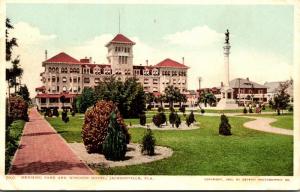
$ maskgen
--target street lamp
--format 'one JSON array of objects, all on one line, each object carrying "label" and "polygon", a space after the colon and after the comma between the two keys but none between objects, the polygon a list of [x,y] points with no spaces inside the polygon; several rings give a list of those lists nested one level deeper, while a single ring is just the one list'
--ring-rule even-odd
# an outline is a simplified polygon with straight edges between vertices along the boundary
[{"label": "street lamp", "polygon": [[199,98],[201,94],[200,92],[201,86],[202,77],[198,77],[199,85]]}]

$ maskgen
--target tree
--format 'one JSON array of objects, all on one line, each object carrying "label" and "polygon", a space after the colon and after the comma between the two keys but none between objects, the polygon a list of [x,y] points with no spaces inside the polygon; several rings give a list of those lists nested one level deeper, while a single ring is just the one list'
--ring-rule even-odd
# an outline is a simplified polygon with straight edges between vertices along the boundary
[{"label": "tree", "polygon": [[95,98],[98,100],[110,100],[117,104],[118,108],[120,112],[124,118],[134,117],[138,117],[145,109],[146,104],[145,103],[145,93],[141,84],[137,82],[137,78],[128,78],[124,83],[115,79],[115,77],[109,77],[100,82],[98,86],[95,89]]},{"label": "tree", "polygon": [[174,111],[171,111],[170,115],[169,113],[169,121],[172,126],[173,128],[176,120],[176,116]]},{"label": "tree", "polygon": [[172,107],[173,107],[174,102],[179,102],[181,97],[182,98],[184,97],[182,96],[181,95],[180,91],[176,86],[175,88],[172,84],[171,86],[167,86],[165,89],[165,93],[166,101],[169,102],[169,106]]},{"label": "tree", "polygon": [[95,94],[93,89],[89,87],[88,88],[84,88],[81,95],[80,95],[78,99],[79,103],[79,111],[82,113],[84,113],[87,109],[89,107],[93,105],[94,105],[95,101],[95,96],[94,96]]},{"label": "tree", "polygon": [[156,97],[155,96],[155,101],[156,103],[160,103],[160,107],[163,107],[163,103],[164,101],[165,103],[166,99],[165,95],[160,95]]},{"label": "tree", "polygon": [[12,67],[6,69],[6,80],[8,84],[8,96],[10,96],[10,88],[13,87],[15,88],[15,93],[17,93],[17,87],[20,83],[20,79],[23,73],[23,69],[21,69],[19,65],[20,61],[19,56],[18,56],[14,59],[12,59],[12,54],[13,48],[18,46],[16,37],[10,38],[9,35],[9,30],[14,28],[9,19],[7,17],[6,22],[6,61],[9,62],[9,60],[12,64]]},{"label": "tree", "polygon": [[230,126],[229,121],[228,119],[223,113],[221,116],[221,122],[219,126],[219,134],[222,135],[228,136],[231,135],[231,124]]},{"label": "tree", "polygon": [[208,103],[210,106],[211,106],[216,104],[217,100],[215,96],[211,93],[203,93],[198,99],[198,103],[204,103],[204,104],[206,108]]},{"label": "tree", "polygon": [[19,95],[28,103],[32,102],[31,101],[30,96],[29,98],[30,94],[26,85],[23,86],[21,86],[19,90],[18,95]]},{"label": "tree", "polygon": [[151,104],[155,101],[155,97],[154,94],[149,92],[150,93],[145,93],[145,102],[149,105],[153,105]]},{"label": "tree", "polygon": [[289,81],[285,81],[287,82],[280,83],[278,89],[277,89],[275,94],[272,100],[269,101],[269,105],[273,108],[272,109],[276,110],[278,115],[281,115],[280,111],[281,109],[283,114],[283,110],[287,108],[289,104],[290,100],[290,96],[287,92],[288,87],[290,86],[290,82]]},{"label": "tree", "polygon": [[123,132],[120,126],[117,121],[117,118],[115,112],[111,112],[110,119],[108,127],[108,132],[103,144],[103,153],[106,159],[115,161],[118,160],[123,160],[125,156],[127,148],[126,136]]},{"label": "tree", "polygon": [[152,129],[147,129],[143,137],[141,147],[141,153],[144,154],[151,156],[155,154],[155,143],[156,141],[154,136],[151,130]]}]

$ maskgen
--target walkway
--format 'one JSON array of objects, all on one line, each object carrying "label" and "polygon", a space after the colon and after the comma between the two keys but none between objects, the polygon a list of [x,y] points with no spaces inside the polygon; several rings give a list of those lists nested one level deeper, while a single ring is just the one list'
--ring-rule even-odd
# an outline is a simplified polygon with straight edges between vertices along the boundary
[{"label": "walkway", "polygon": [[273,118],[260,117],[250,116],[252,117],[246,116],[241,116],[239,117],[255,118],[255,120],[251,121],[249,121],[243,124],[245,127],[256,130],[273,133],[278,134],[289,135],[293,135],[293,130],[286,129],[282,128],[273,127],[269,124],[278,120]]},{"label": "walkway", "polygon": [[19,147],[15,154],[9,174],[13,174],[17,175],[28,174],[63,175],[90,175],[94,174],[89,167],[78,158],[65,141],[49,124],[37,111],[38,110],[32,108],[29,115],[30,121],[26,123],[24,128]]}]

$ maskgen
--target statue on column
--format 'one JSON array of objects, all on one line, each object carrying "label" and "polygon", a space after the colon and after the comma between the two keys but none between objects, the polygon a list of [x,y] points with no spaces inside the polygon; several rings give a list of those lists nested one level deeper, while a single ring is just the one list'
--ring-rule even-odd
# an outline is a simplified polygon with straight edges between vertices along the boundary
[{"label": "statue on column", "polygon": [[229,41],[229,33],[230,35],[228,28],[225,34],[225,43],[227,43],[228,45]]}]

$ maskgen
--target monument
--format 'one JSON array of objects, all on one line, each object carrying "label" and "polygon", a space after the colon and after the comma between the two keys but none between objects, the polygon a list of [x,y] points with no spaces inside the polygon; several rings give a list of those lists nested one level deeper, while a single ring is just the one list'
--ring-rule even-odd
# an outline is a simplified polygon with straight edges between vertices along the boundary
[{"label": "monument", "polygon": [[217,105],[217,108],[220,109],[236,109],[238,108],[238,104],[236,102],[233,98],[233,90],[229,85],[229,60],[230,48],[231,48],[229,40],[229,34],[228,28],[225,34],[225,42],[223,47],[224,51],[224,70],[225,74],[224,81],[221,88],[221,98]]}]

